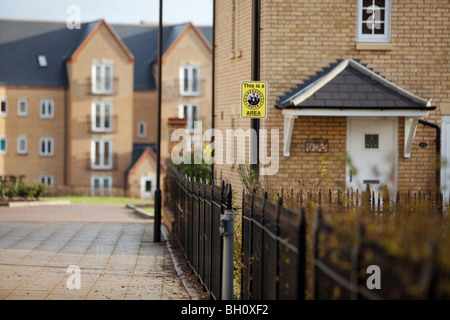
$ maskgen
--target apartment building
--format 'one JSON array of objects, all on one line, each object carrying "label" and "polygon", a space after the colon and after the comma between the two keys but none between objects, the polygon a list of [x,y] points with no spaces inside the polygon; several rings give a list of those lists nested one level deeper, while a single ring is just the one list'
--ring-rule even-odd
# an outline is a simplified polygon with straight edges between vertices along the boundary
[{"label": "apartment building", "polygon": [[[68,29],[64,22],[0,20],[0,100],[1,104],[0,121],[0,176],[21,176],[30,181],[47,183],[55,190],[78,194],[107,195],[127,195],[135,197],[151,197],[156,183],[157,93],[157,45],[158,27],[154,25],[112,25],[103,20],[81,24],[81,29]],[[203,120],[208,123],[211,105],[211,47],[210,43],[211,27],[198,28],[190,23],[165,26],[163,32],[162,136],[165,140],[161,150],[162,164],[169,157],[167,119],[176,117],[185,118],[188,130],[195,131],[193,124],[195,120]]]},{"label": "apartment building", "polygon": [[[260,120],[261,129],[279,130],[279,141],[267,140],[269,154],[273,143],[279,144],[277,174],[265,177],[278,188],[295,189],[315,178],[325,159],[327,167],[326,177],[321,187],[335,190],[349,188],[363,190],[368,183],[375,192],[388,185],[393,196],[398,191],[435,191],[440,188],[448,193],[450,186],[449,152],[450,78],[449,50],[450,46],[450,3],[444,0],[433,1],[415,0],[405,2],[385,0],[287,1],[265,0],[261,2],[260,57],[260,80],[268,81],[267,118]],[[240,82],[251,79],[252,1],[233,0],[229,1],[217,0],[215,6],[215,116],[217,129],[237,128],[250,129],[250,120],[240,118]],[[235,164],[216,164],[215,175],[226,179],[239,189],[242,185]]]}]

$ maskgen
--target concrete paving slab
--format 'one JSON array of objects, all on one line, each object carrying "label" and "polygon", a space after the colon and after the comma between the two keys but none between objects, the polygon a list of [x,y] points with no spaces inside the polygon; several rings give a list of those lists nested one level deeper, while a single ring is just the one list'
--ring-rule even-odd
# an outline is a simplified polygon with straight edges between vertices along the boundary
[{"label": "concrete paving slab", "polygon": [[[115,205],[76,205],[72,205],[0,208],[0,299],[15,300],[116,300],[128,299],[177,300],[197,299],[202,296],[201,290],[186,286],[185,275],[180,276],[167,242],[153,243],[153,221],[138,216],[130,209]],[[81,287],[70,289],[68,283],[74,284],[77,276]],[[68,266],[79,266],[79,272],[68,272]]]}]

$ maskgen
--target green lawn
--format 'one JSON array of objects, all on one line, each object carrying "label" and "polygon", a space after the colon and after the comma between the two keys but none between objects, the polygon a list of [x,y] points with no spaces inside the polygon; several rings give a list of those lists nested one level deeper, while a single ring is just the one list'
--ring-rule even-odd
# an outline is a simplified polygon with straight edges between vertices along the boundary
[{"label": "green lawn", "polygon": [[111,197],[103,196],[105,197],[97,196],[67,196],[65,197],[41,197],[40,199],[44,201],[47,200],[68,200],[72,203],[85,204],[124,204],[122,205],[131,204],[144,204],[153,203],[153,200],[147,200],[131,198],[123,197]]}]

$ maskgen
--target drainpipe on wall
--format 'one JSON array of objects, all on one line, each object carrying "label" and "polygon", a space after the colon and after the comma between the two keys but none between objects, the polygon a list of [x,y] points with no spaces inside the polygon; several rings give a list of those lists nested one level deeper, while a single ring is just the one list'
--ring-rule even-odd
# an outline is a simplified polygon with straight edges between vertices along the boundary
[{"label": "drainpipe on wall", "polygon": [[440,176],[441,156],[441,132],[440,127],[436,124],[423,120],[419,119],[418,122],[426,126],[433,127],[436,131],[436,162],[435,167],[436,165],[435,171],[436,187],[436,191],[440,191]]},{"label": "drainpipe on wall", "polygon": [[[213,12],[212,35],[212,79],[211,102],[211,109],[212,114],[211,123],[211,127],[214,131],[215,127],[215,101],[214,103],[215,95],[215,18],[216,12],[215,5],[216,1],[214,0],[213,1]],[[215,181],[214,180],[214,162],[212,162],[211,165],[211,182]],[[215,154],[215,148],[214,148],[211,155],[214,160]],[[212,142],[213,143],[215,139],[215,135],[213,135],[211,143]]]}]

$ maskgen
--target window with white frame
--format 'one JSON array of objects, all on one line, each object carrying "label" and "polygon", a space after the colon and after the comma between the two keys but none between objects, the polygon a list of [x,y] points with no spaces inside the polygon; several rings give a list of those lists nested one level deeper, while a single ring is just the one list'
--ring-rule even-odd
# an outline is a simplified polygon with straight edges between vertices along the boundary
[{"label": "window with white frame", "polygon": [[108,132],[112,131],[113,119],[113,106],[112,102],[94,101],[92,104],[92,111],[91,115],[92,131],[101,132]]},{"label": "window with white frame", "polygon": [[113,91],[113,65],[110,63],[94,63],[92,66],[92,93],[99,94],[111,94]]},{"label": "window with white frame", "polygon": [[185,65],[180,67],[179,77],[180,83],[180,94],[184,96],[196,96],[200,94],[200,67],[191,65]]},{"label": "window with white frame", "polygon": [[53,156],[54,144],[53,138],[49,137],[43,137],[41,138],[40,139],[40,147],[39,145],[40,155],[43,156]]},{"label": "window with white frame", "polygon": [[145,138],[146,136],[147,125],[145,121],[139,121],[137,130],[138,130],[137,134],[139,138]]},{"label": "window with white frame", "polygon": [[26,154],[27,152],[27,138],[25,137],[18,137],[17,144],[17,150],[18,154]]},{"label": "window with white frame", "polygon": [[27,99],[19,99],[18,102],[18,115],[21,116],[26,116],[28,112],[28,106]]},{"label": "window with white frame", "polygon": [[357,41],[362,42],[390,42],[390,18],[391,0],[358,0],[357,11]]},{"label": "window with white frame", "polygon": [[91,179],[91,195],[94,196],[100,196],[111,195],[112,193],[112,177],[104,176],[92,176]]},{"label": "window with white frame", "polygon": [[6,154],[7,152],[7,138],[5,137],[0,137],[0,154]]},{"label": "window with white frame", "polygon": [[49,186],[53,186],[54,181],[53,176],[54,175],[50,175],[46,174],[47,175],[40,175],[39,178],[39,182],[43,184],[45,184]]},{"label": "window with white frame", "polygon": [[6,116],[8,112],[8,100],[6,99],[0,99],[0,115],[4,115]]},{"label": "window with white frame", "polygon": [[187,125],[187,129],[190,131],[195,131],[198,129],[195,121],[199,121],[199,108],[198,104],[189,103],[179,104],[178,117],[186,119]]},{"label": "window with white frame", "polygon": [[40,117],[43,118],[53,118],[54,116],[54,103],[52,99],[42,99],[40,103]]},{"label": "window with white frame", "polygon": [[112,140],[108,139],[93,139],[91,142],[91,165],[92,169],[112,169]]}]

